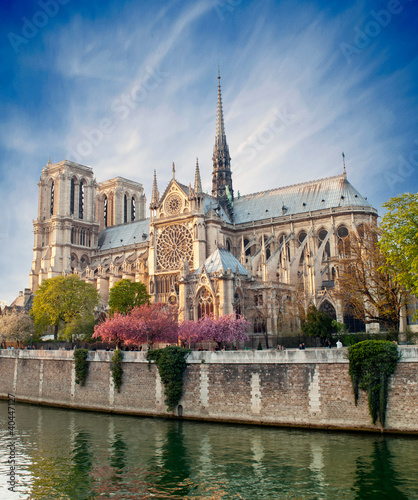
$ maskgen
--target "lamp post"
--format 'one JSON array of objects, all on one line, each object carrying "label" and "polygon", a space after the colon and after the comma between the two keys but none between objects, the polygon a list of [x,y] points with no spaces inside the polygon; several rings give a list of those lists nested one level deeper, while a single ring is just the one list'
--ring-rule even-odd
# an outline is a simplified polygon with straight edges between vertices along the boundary
[{"label": "lamp post", "polygon": [[30,337],[30,348],[32,351],[32,345],[33,335],[31,332]]},{"label": "lamp post", "polygon": [[147,326],[146,330],[147,334],[147,352],[149,349],[149,329]]}]

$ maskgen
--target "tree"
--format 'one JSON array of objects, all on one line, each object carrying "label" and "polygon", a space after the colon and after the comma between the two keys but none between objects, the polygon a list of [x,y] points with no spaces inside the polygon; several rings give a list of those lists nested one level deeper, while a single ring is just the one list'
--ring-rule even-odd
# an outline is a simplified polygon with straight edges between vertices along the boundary
[{"label": "tree", "polygon": [[367,323],[379,323],[391,332],[398,333],[401,309],[405,305],[406,295],[405,290],[395,277],[395,273],[383,254],[380,250],[378,243],[379,230],[375,227],[366,226],[359,232],[350,232],[347,250],[347,257],[340,260],[337,295],[346,306],[350,306],[355,317]]},{"label": "tree", "polygon": [[382,218],[381,225],[382,232],[379,246],[385,257],[388,265],[385,267],[385,271],[391,273],[396,279],[400,283],[409,291],[418,296],[418,194],[405,193],[405,194],[392,198],[382,206],[388,210]]},{"label": "tree", "polygon": [[147,340],[147,345],[159,342],[176,343],[178,340],[178,315],[176,307],[167,305],[162,303],[155,303],[151,304],[145,304],[132,310],[131,315],[136,320],[141,323],[144,334]]},{"label": "tree", "polygon": [[109,317],[99,324],[95,326],[92,338],[96,339],[100,339],[106,342],[115,342],[118,346],[121,344],[140,344],[144,342],[144,332],[142,323],[132,318],[131,314],[125,315],[116,312],[113,317]]},{"label": "tree", "polygon": [[34,330],[34,324],[32,319],[26,312],[20,311],[13,311],[9,312],[7,311],[0,315],[0,342],[3,343],[4,341],[27,342]]},{"label": "tree", "polygon": [[178,341],[178,334],[177,313],[175,308],[161,303],[154,303],[152,304],[144,304],[139,307],[135,307],[126,315],[115,313],[113,317],[107,318],[103,323],[96,325],[93,338],[100,338],[105,341],[137,345],[146,342],[148,346],[158,342],[174,343]]},{"label": "tree", "polygon": [[250,339],[246,331],[252,324],[242,316],[237,317],[235,313],[230,314],[217,317],[213,316],[207,316],[203,318],[196,324],[198,341],[215,341],[220,349],[224,343],[231,343],[239,341],[246,341]]},{"label": "tree", "polygon": [[60,276],[45,280],[35,292],[33,304],[30,313],[39,331],[44,332],[48,326],[52,326],[54,330],[54,338],[57,339],[59,328],[63,326],[65,327],[77,320],[82,319],[86,321],[94,317],[94,310],[99,303],[100,297],[94,286],[81,280],[77,275],[71,275],[66,277]]},{"label": "tree", "polygon": [[318,310],[315,306],[311,305],[308,309],[306,317],[302,322],[301,329],[306,335],[320,338],[323,344],[324,344],[327,338],[332,332],[332,323],[333,319],[327,313]]},{"label": "tree", "polygon": [[108,304],[110,309],[110,314],[112,315],[117,312],[119,313],[126,314],[131,311],[134,307],[138,307],[144,304],[149,304],[150,296],[147,292],[146,286],[141,282],[132,282],[127,279],[122,279],[113,286],[110,291]]},{"label": "tree", "polygon": [[199,329],[199,325],[197,322],[190,320],[184,320],[179,324],[178,331],[178,339],[184,343],[198,342],[200,333]]}]

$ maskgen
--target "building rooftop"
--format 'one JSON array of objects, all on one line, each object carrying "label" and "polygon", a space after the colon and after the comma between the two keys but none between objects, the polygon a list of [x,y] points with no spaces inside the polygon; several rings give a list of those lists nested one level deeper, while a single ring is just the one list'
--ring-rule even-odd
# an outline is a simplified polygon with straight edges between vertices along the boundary
[{"label": "building rooftop", "polygon": [[346,178],[345,174],[340,175],[269,190],[242,196],[234,199],[234,208],[235,220],[236,224],[266,219],[274,217],[293,215],[312,212],[320,210],[341,207],[363,207],[367,209],[372,209],[371,205],[350,183]]},{"label": "building rooftop", "polygon": [[[245,267],[227,250],[223,248],[218,248],[204,261],[204,267],[208,273],[213,273],[221,271],[224,272],[230,269],[235,274],[246,275],[247,277],[248,273]],[[200,274],[202,270],[201,266],[194,274]]]},{"label": "building rooftop", "polygon": [[142,220],[128,223],[121,225],[112,226],[104,229],[99,235],[98,246],[98,250],[109,250],[115,248],[119,248],[123,246],[127,246],[141,243],[148,240],[149,236],[149,228],[150,218]]}]

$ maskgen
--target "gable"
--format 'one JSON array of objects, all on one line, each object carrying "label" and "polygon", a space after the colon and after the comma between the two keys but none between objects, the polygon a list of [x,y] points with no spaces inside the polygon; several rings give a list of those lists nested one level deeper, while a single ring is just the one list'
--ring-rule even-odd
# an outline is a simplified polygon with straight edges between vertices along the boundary
[{"label": "gable", "polygon": [[159,217],[166,217],[177,216],[190,211],[190,205],[188,193],[189,190],[183,185],[179,183],[174,179],[172,179],[166,189],[160,200],[160,204],[157,213]]}]

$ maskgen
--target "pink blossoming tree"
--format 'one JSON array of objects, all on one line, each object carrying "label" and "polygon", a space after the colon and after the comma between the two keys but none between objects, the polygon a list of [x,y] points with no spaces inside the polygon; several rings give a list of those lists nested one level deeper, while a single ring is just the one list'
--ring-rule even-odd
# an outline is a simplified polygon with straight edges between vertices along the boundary
[{"label": "pink blossoming tree", "polygon": [[179,327],[179,339],[186,342],[212,341],[217,343],[220,349],[223,344],[249,340],[246,330],[250,327],[250,322],[241,316],[237,317],[234,312],[230,314],[218,317],[212,316],[206,316],[197,322],[189,321],[182,322]]},{"label": "pink blossoming tree", "polygon": [[151,304],[144,304],[139,307],[135,307],[126,315],[115,313],[113,317],[107,319],[102,323],[96,326],[94,331],[93,338],[100,338],[104,341],[116,342],[117,344],[136,345],[147,342],[148,346],[158,342],[176,343],[178,339],[178,334],[177,315],[175,309],[160,303],[155,303]]},{"label": "pink blossoming tree", "polygon": [[178,339],[184,344],[194,342],[198,342],[200,339],[200,327],[199,323],[194,321],[188,320],[183,320],[179,325],[179,334]]}]

